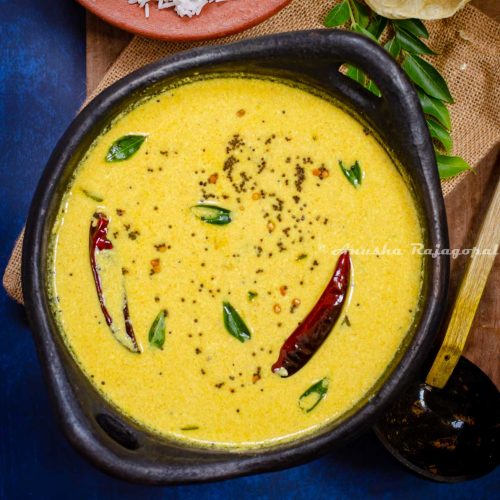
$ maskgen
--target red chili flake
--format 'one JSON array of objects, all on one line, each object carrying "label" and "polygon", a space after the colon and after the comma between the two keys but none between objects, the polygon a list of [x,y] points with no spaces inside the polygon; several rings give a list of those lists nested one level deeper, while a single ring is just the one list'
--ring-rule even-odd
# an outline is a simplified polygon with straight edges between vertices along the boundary
[{"label": "red chili flake", "polygon": [[261,376],[261,368],[259,365],[256,370],[252,376],[252,383],[254,384],[258,382],[262,377]]},{"label": "red chili flake", "polygon": [[210,175],[208,179],[208,183],[212,184],[216,184],[218,179],[218,173],[214,173]]},{"label": "red chili flake", "polygon": [[161,266],[160,259],[156,258],[157,259],[152,259],[151,262],[152,269],[151,270],[151,274],[155,274],[160,272],[161,270]]}]

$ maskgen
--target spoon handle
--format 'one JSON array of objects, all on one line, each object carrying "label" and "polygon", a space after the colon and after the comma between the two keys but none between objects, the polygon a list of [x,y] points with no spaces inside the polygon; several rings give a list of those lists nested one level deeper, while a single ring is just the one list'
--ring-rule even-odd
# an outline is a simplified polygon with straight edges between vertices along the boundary
[{"label": "spoon handle", "polygon": [[477,309],[500,244],[500,182],[498,182],[491,202],[482,225],[474,250],[469,261],[456,298],[455,303],[442,345],[426,378],[426,383],[434,387],[443,388],[451,375],[462,353]]}]

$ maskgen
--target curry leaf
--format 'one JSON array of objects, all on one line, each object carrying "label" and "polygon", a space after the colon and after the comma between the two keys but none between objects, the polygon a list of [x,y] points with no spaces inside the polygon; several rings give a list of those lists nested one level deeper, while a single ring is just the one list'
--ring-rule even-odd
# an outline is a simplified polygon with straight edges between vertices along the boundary
[{"label": "curry leaf", "polygon": [[137,152],[145,140],[148,135],[142,134],[131,134],[122,137],[115,141],[111,146],[105,158],[107,162],[117,162],[127,160]]},{"label": "curry leaf", "polygon": [[356,23],[364,28],[368,26],[370,18],[369,17],[369,11],[367,7],[362,3],[356,0],[350,0],[350,4],[352,9],[353,16]]},{"label": "curry leaf", "polygon": [[427,121],[428,126],[431,136],[442,145],[446,153],[450,153],[453,145],[452,139],[448,131],[439,123],[433,119],[429,118]]},{"label": "curry leaf", "polygon": [[455,156],[448,156],[444,155],[436,154],[436,159],[438,167],[439,175],[441,179],[447,179],[452,177],[462,172],[467,170],[471,170],[471,168],[465,160],[459,157]]},{"label": "curry leaf", "polygon": [[364,86],[365,84],[365,76],[363,72],[356,67],[352,65],[348,64],[349,65],[346,65],[347,70],[345,74],[350,78]]},{"label": "curry leaf", "polygon": [[381,97],[381,93],[379,89],[373,80],[369,80],[368,84],[366,86],[367,89],[378,97]]},{"label": "curry leaf", "polygon": [[150,345],[154,346],[158,348],[162,349],[165,341],[165,325],[166,311],[162,309],[158,314],[152,324],[149,331],[148,338]]},{"label": "curry leaf", "polygon": [[223,315],[224,325],[226,329],[230,334],[241,342],[247,341],[251,339],[251,335],[250,331],[245,323],[238,313],[234,308],[229,302],[223,302]]},{"label": "curry leaf", "polygon": [[426,44],[410,33],[403,30],[396,29],[396,36],[402,49],[412,54],[420,54],[433,55],[436,53],[430,49]]},{"label": "curry leaf", "polygon": [[247,296],[249,301],[253,301],[258,295],[258,293],[254,291],[248,291]]},{"label": "curry leaf", "polygon": [[429,34],[424,24],[418,19],[407,19],[403,20],[394,20],[392,21],[396,27],[404,30],[409,33],[413,34],[414,36],[423,38],[427,39],[429,38]]},{"label": "curry leaf", "polygon": [[363,177],[363,173],[361,167],[357,161],[350,167],[348,168],[344,166],[342,161],[339,161],[339,165],[343,173],[352,185],[356,188],[360,187]]},{"label": "curry leaf", "polygon": [[299,407],[307,413],[311,412],[326,396],[328,391],[329,381],[326,377],[312,384],[299,398]]},{"label": "curry leaf", "polygon": [[354,23],[351,28],[353,30],[360,34],[361,34],[367,37],[373,41],[377,43],[379,43],[377,39],[373,34],[360,24],[356,23]]},{"label": "curry leaf", "polygon": [[408,54],[403,60],[402,65],[405,71],[413,82],[428,94],[433,97],[446,102],[453,103],[453,101],[447,85],[440,73],[429,63],[416,55]]},{"label": "curry leaf", "polygon": [[228,224],[232,221],[231,214],[230,210],[224,208],[219,206],[215,205],[201,203],[192,207],[191,206],[191,210],[196,217],[202,221],[210,224],[217,225],[224,225]]},{"label": "curry leaf", "polygon": [[451,130],[451,121],[449,112],[446,106],[443,102],[439,100],[429,96],[422,91],[417,88],[417,91],[424,113],[433,117],[443,125],[447,130]]},{"label": "curry leaf", "polygon": [[[355,0],[344,0],[333,9],[327,18],[330,24],[325,22],[326,26],[336,26],[351,20],[349,29],[365,35],[377,42],[387,26],[395,34],[384,46],[385,50],[398,61],[415,85],[432,136],[448,153],[452,147],[450,115],[445,104],[454,102],[444,78],[430,63],[418,56],[435,54],[420,38],[429,39],[429,34],[424,24],[418,19],[390,20],[378,15],[366,6]],[[471,168],[462,158],[442,155],[438,151],[436,154],[440,177],[445,179]],[[368,78],[362,71],[350,64],[345,64],[346,75],[380,97],[380,92],[375,83]],[[359,187],[360,182],[353,167],[346,168],[339,162],[343,173],[355,187]]]},{"label": "curry leaf", "polygon": [[347,0],[344,0],[330,11],[325,19],[324,23],[326,27],[334,27],[339,26],[345,23],[349,20],[350,16],[350,9]]},{"label": "curry leaf", "polygon": [[389,40],[384,46],[385,50],[395,58],[397,58],[401,52],[401,48],[399,42],[396,37],[394,37]]},{"label": "curry leaf", "polygon": [[367,28],[367,29],[374,37],[378,39],[384,30],[387,25],[388,21],[388,19],[384,17],[380,16],[375,16],[370,22],[370,23]]}]

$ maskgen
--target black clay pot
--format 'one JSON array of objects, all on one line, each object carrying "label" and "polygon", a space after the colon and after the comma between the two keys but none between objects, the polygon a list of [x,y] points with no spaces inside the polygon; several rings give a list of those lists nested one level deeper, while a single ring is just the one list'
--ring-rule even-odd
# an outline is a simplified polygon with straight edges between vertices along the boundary
[{"label": "black clay pot", "polygon": [[[152,484],[163,484],[206,481],[283,468],[309,460],[357,435],[372,424],[395,395],[415,377],[427,357],[439,325],[445,304],[449,269],[448,257],[427,258],[425,262],[424,290],[421,300],[421,312],[396,358],[374,391],[343,418],[323,428],[316,434],[292,442],[261,450],[230,452],[181,446],[146,432],[115,412],[92,387],[77,366],[59,335],[50,311],[46,289],[49,235],[65,188],[82,155],[107,123],[137,99],[153,94],[181,77],[214,73],[243,73],[283,78],[312,86],[334,97],[371,126],[402,166],[420,208],[427,248],[448,247],[445,212],[432,144],[416,93],[400,68],[380,47],[363,37],[342,31],[317,30],[274,35],[229,45],[200,48],[171,57],[142,69],[123,79],[102,93],[78,115],[55,148],[39,184],[32,204],[25,235],[23,261],[23,287],[26,306],[48,385],[64,432],[73,445],[99,467],[112,474],[133,481]],[[382,93],[381,99],[376,97],[338,71],[340,64],[351,63],[363,70],[375,81]]]}]

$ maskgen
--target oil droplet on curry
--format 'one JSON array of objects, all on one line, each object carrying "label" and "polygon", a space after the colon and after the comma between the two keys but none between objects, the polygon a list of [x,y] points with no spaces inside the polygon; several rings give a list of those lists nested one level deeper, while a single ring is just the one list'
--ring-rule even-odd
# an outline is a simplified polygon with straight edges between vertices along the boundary
[{"label": "oil droplet on curry", "polygon": [[240,448],[265,446],[306,435],[342,416],[368,395],[391,363],[414,320],[421,290],[421,257],[412,252],[412,244],[422,242],[422,233],[413,197],[388,153],[362,124],[326,98],[288,84],[263,79],[221,77],[190,82],[165,91],[121,115],[99,136],[81,163],[61,206],[61,214],[55,225],[52,257],[54,310],[66,343],[78,363],[97,390],[125,415],[153,432],[193,444]]}]

